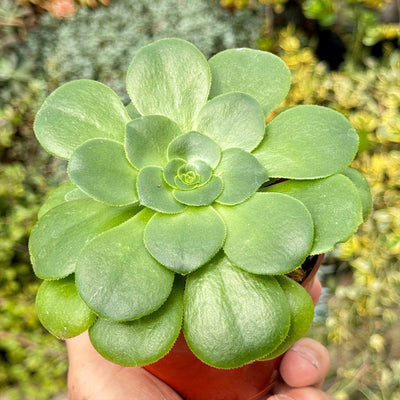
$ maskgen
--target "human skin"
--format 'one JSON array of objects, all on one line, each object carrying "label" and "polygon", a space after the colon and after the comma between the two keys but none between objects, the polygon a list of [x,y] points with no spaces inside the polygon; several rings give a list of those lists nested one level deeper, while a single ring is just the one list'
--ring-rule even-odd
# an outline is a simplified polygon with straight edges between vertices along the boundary
[{"label": "human skin", "polygon": [[[78,336],[67,340],[67,344],[69,360],[68,387],[70,400],[183,400],[172,388],[144,369],[139,367],[124,367],[113,363],[103,358],[91,345],[87,331]],[[333,400],[320,389],[329,369],[329,354],[323,345],[309,338],[302,338],[285,354],[280,364],[280,377],[273,391],[273,395],[264,396],[259,400]],[[318,280],[315,280],[311,293],[314,303],[318,301],[321,291],[321,286]]]}]

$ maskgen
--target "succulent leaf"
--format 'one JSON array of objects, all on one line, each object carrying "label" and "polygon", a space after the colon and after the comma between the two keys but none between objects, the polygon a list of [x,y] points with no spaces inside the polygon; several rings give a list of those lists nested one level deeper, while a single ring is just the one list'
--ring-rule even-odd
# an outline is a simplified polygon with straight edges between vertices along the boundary
[{"label": "succulent leaf", "polygon": [[211,138],[220,146],[222,150],[234,147],[237,147],[247,151],[252,151],[260,143],[264,136],[265,125],[263,112],[258,103],[255,99],[243,93],[228,93],[216,97],[207,102],[198,115],[196,123],[196,130]]},{"label": "succulent leaf", "polygon": [[284,111],[267,124],[265,138],[254,152],[255,155],[271,177],[297,179],[313,179],[326,177],[335,174],[348,166],[355,156],[358,148],[358,135],[350,123],[342,114],[329,108],[313,105],[298,105]]},{"label": "succulent leaf", "polygon": [[254,98],[260,105],[265,115],[270,114],[285,98],[289,90],[291,77],[289,69],[285,63],[278,57],[271,53],[250,49],[245,48],[241,49],[230,49],[221,52],[212,57],[209,61],[212,77],[212,84],[210,94],[210,99],[222,94],[232,92],[242,92]]},{"label": "succulent leaf", "polygon": [[183,328],[185,337],[189,346],[196,356],[206,363],[219,368],[230,368],[237,367],[250,362],[275,349],[285,338],[288,332],[290,324],[290,312],[288,303],[280,286],[274,277],[250,274],[234,266],[222,253],[218,255],[208,264],[188,277],[184,297],[184,323]]},{"label": "succulent leaf", "polygon": [[246,271],[258,274],[285,274],[300,266],[311,250],[314,233],[312,218],[305,206],[299,201],[289,196],[278,193],[257,193],[247,201],[238,205],[229,207],[220,205],[215,207],[221,215],[227,227],[228,233],[224,246],[224,250],[229,259],[236,265]]},{"label": "succulent leaf", "polygon": [[234,205],[243,202],[256,192],[259,188],[267,179],[264,168],[252,154],[237,148],[232,148],[223,151],[221,161],[215,173],[222,178],[224,185],[223,193],[218,198],[216,202],[227,205]]},{"label": "succulent leaf", "polygon": [[130,119],[126,110],[119,98],[110,88],[98,82],[89,80],[77,80],[65,84],[54,91],[46,100],[37,114],[34,125],[35,135],[43,147],[50,153],[64,159],[69,159],[76,148],[89,139],[96,138],[109,138],[123,143],[126,124]]},{"label": "succulent leaf", "polygon": [[150,210],[144,209],[124,223],[94,238],[83,250],[77,262],[76,271],[76,283],[78,291],[85,302],[101,317],[117,321],[137,319],[154,311],[162,305],[171,291],[174,277],[173,273],[160,265],[156,260],[152,258],[143,245],[143,234],[146,224],[153,214]]},{"label": "succulent leaf", "polygon": [[68,167],[68,172],[71,179],[82,191],[94,199],[107,204],[121,206],[131,204],[138,201],[138,196],[136,190],[136,185],[137,171],[130,164],[126,158],[123,145],[121,143],[107,139],[90,139],[77,148],[72,155]]},{"label": "succulent leaf", "polygon": [[183,284],[180,279],[176,279],[174,286],[170,295],[165,303],[157,310],[152,313],[137,320],[125,322],[119,322],[102,319],[98,319],[94,325],[90,328],[89,333],[90,339],[93,345],[100,354],[107,359],[115,363],[125,366],[140,366],[152,363],[164,356],[171,348],[179,334],[182,322],[183,306]]},{"label": "succulent leaf", "polygon": [[88,329],[97,318],[96,314],[88,307],[80,297],[77,291],[75,284],[74,278],[72,275],[63,279],[52,281],[44,280],[39,288],[36,299],[36,310],[40,321],[52,334],[61,339],[71,338],[80,334]]},{"label": "succulent leaf", "polygon": [[285,193],[299,200],[307,207],[313,218],[315,230],[315,234],[313,246],[310,254],[320,254],[332,250],[336,243],[345,241],[355,232],[358,226],[362,221],[362,210],[361,201],[357,190],[350,180],[342,174],[338,174],[324,179],[309,181],[293,181],[291,180],[270,186],[264,190],[271,192]]},{"label": "succulent leaf", "polygon": [[199,208],[187,208],[183,213],[175,215],[169,215],[157,213],[151,219],[147,225],[144,238],[146,247],[155,259],[168,268],[180,274],[188,274],[207,262],[219,251],[222,246],[225,239],[226,232],[224,223],[216,211],[211,207],[203,207]]},{"label": "succulent leaf", "polygon": [[193,128],[194,119],[208,98],[211,77],[207,61],[201,52],[194,45],[179,39],[163,39],[144,47],[137,52],[128,69],[127,76],[127,91],[138,111],[143,115],[161,114],[176,122],[185,133]]},{"label": "succulent leaf", "polygon": [[74,272],[77,259],[82,249],[93,237],[118,225],[135,215],[141,209],[137,205],[126,207],[111,207],[88,198],[66,202],[52,209],[42,216],[33,229],[29,241],[29,248],[34,271],[39,278],[46,279],[57,279],[62,278]]},{"label": "succulent leaf", "polygon": [[158,166],[162,167],[168,163],[167,152],[168,146],[171,141],[182,133],[179,127],[176,123],[165,117],[158,115],[152,115],[135,119],[129,123],[126,128],[125,147],[127,158],[135,168],[140,169],[146,166]]}]

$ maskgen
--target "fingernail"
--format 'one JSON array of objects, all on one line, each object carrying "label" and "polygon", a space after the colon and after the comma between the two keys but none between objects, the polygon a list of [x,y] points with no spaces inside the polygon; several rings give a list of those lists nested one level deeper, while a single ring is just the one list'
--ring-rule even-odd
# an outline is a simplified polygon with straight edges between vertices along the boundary
[{"label": "fingernail", "polygon": [[277,400],[294,400],[293,398],[284,394],[277,394],[279,395],[275,395],[274,398]]},{"label": "fingernail", "polygon": [[319,368],[319,362],[312,351],[307,348],[302,346],[298,346],[294,345],[290,350],[296,352],[300,357],[309,362],[316,368]]}]

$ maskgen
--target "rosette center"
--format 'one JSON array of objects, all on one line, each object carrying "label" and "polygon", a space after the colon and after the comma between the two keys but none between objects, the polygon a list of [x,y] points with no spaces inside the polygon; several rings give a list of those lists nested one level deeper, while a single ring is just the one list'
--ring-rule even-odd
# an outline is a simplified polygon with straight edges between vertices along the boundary
[{"label": "rosette center", "polygon": [[177,178],[184,184],[190,186],[194,186],[200,183],[200,179],[201,179],[198,171],[195,165],[189,163],[182,166],[178,169],[176,178]]}]

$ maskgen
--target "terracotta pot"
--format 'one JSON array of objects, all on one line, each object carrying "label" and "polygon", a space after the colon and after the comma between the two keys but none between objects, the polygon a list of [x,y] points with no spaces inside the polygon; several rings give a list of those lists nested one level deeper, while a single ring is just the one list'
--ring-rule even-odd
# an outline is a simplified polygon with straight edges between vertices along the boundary
[{"label": "terracotta pot", "polygon": [[[268,361],[257,361],[241,367],[227,370],[210,367],[199,360],[190,350],[181,332],[174,346],[166,356],[157,362],[144,367],[147,370],[165,382],[178,392],[186,400],[255,400],[268,393],[272,387],[278,375],[278,367],[282,356]],[[323,260],[324,254],[318,256],[310,273],[301,284],[310,292],[315,275]]]}]

